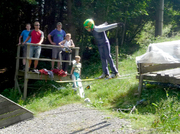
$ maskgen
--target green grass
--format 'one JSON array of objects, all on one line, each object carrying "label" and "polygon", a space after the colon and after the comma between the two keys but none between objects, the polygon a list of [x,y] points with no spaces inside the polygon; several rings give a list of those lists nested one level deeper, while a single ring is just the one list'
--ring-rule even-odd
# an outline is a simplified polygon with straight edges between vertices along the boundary
[{"label": "green grass", "polygon": [[[122,79],[103,80],[99,80],[87,82],[82,83],[84,86],[89,85],[92,87],[88,90],[85,90],[86,97],[90,98],[93,107],[104,111],[120,118],[124,118],[130,121],[134,129],[144,129],[149,130],[141,133],[180,133],[180,89],[164,86],[166,87],[161,86],[146,84],[145,90],[144,90],[140,99],[136,94],[138,91],[138,81],[135,77],[137,72],[135,61],[136,56],[144,54],[146,50],[146,45],[137,51],[131,55],[126,55],[125,58],[120,60],[119,65],[119,72],[121,76],[122,74]],[[58,107],[66,104],[75,103],[82,103],[83,101],[71,88],[72,84],[62,84],[60,85],[54,82],[38,81],[32,85],[38,89],[29,89],[28,96],[27,100],[23,101],[21,96],[18,94],[17,90],[10,89],[6,89],[2,94],[37,114],[49,110],[54,109]],[[100,64],[96,63],[85,66],[88,68],[83,68],[83,78],[90,78],[98,76],[102,73]],[[141,100],[146,99],[141,104],[137,105],[135,110],[130,115],[130,110],[120,112],[116,109],[132,109],[134,105],[136,105],[137,101]],[[65,87],[65,89],[58,90],[52,86],[52,84],[58,87]],[[131,74],[127,77],[125,75],[127,74]],[[174,40],[172,39],[167,39],[168,40]],[[158,40],[162,41],[162,39]]]}]

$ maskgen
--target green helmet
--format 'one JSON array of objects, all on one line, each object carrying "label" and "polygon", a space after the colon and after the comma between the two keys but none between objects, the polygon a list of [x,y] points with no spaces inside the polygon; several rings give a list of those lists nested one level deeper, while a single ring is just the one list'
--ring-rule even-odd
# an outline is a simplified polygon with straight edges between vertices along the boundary
[{"label": "green helmet", "polygon": [[95,28],[94,27],[94,21],[91,19],[87,19],[83,22],[85,23],[83,24],[86,30],[90,28],[91,29]]}]

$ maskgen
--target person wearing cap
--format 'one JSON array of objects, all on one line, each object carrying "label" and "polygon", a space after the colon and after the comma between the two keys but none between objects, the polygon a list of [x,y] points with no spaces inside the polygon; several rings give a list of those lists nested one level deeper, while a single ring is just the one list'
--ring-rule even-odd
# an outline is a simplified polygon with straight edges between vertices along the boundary
[{"label": "person wearing cap", "polygon": [[[57,45],[58,47],[59,43],[59,42],[63,41],[65,37],[66,33],[63,29],[62,31],[62,23],[60,22],[59,21],[56,25],[57,28],[56,29],[51,31],[48,35],[48,38],[49,42],[53,45]],[[54,47],[52,50],[52,59],[57,59],[60,51],[62,51],[62,48],[60,48]],[[53,71],[54,67],[54,61],[52,61],[51,64],[51,68]],[[56,68],[60,69],[60,62],[58,62],[58,67]]]},{"label": "person wearing cap", "polygon": [[[93,20],[91,19],[86,19],[84,22],[84,26],[87,31],[92,33],[98,45],[98,49],[99,51],[102,64],[102,66],[103,74],[97,78],[100,78],[98,79],[105,78],[114,78],[119,76],[118,70],[117,69],[113,61],[110,51],[110,44],[105,31],[115,28],[119,26],[120,27],[124,26],[124,24],[120,22],[121,23],[117,23],[109,24],[106,22],[103,24],[97,26],[95,25]],[[109,62],[110,66],[112,73],[113,74],[109,75],[108,64]]]}]

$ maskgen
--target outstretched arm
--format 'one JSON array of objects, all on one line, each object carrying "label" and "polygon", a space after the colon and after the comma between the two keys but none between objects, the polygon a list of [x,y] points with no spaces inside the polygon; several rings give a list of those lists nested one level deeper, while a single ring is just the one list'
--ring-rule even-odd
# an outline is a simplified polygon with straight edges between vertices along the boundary
[{"label": "outstretched arm", "polygon": [[112,23],[114,24],[104,25],[106,24],[103,25],[95,26],[94,30],[97,32],[101,32],[109,30],[117,27],[118,25],[118,23]]},{"label": "outstretched arm", "polygon": [[108,25],[108,24],[106,21],[105,23],[104,23],[100,25],[97,26],[100,26]]}]

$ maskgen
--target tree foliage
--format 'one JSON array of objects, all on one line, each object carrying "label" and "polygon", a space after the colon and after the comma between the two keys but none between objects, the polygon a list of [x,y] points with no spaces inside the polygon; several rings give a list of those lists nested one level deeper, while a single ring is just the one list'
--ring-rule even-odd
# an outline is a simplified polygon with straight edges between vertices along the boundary
[{"label": "tree foliage", "polygon": [[[0,50],[1,64],[1,68],[6,66],[10,67],[15,67],[16,44],[18,43],[18,38],[21,32],[21,31],[25,29],[25,23],[31,23],[32,25],[35,20],[39,21],[41,25],[41,29],[45,34],[45,44],[49,43],[47,39],[47,34],[51,31],[56,27],[56,23],[60,21],[63,23],[63,28],[66,32],[70,32],[72,34],[72,38],[77,46],[81,47],[81,56],[85,59],[95,59],[98,55],[97,49],[92,48],[96,48],[94,40],[90,34],[83,27],[83,23],[85,19],[89,18],[93,18],[97,26],[98,25],[106,21],[109,23],[120,22],[125,23],[125,30],[124,43],[122,47],[127,44],[133,46],[138,43],[133,39],[140,33],[142,29],[145,24],[150,21],[153,23],[155,22],[155,16],[156,10],[157,0],[91,0],[19,0],[18,2],[13,0],[3,0],[0,5],[1,12],[0,17],[0,32],[1,42]],[[164,21],[164,25],[173,24],[172,31],[178,31],[179,29],[180,0],[165,0]],[[116,38],[119,38],[119,46],[122,39],[122,28],[110,30],[107,34],[112,46],[115,44]]]}]

